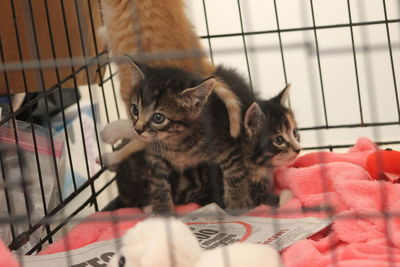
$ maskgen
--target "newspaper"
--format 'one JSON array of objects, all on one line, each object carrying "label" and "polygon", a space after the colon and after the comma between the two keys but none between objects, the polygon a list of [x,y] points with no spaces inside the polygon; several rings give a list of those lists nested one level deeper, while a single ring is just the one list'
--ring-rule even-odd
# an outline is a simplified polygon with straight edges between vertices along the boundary
[{"label": "newspaper", "polygon": [[210,204],[185,216],[183,220],[191,229],[203,249],[211,249],[227,245],[238,242],[264,244],[272,245],[276,250],[281,250],[320,231],[331,223],[331,219],[323,219],[312,217],[293,219],[281,219],[260,217],[244,216],[231,216],[226,213],[220,207],[215,204]]},{"label": "newspaper", "polygon": [[[231,216],[224,212],[220,207],[215,204],[210,204],[183,217],[182,221],[188,225],[198,239],[200,246],[204,249],[211,249],[238,242],[265,244],[271,245],[279,251],[295,243],[316,233],[331,224],[331,220],[311,217],[295,219],[279,219],[259,217],[243,216]],[[26,267],[46,267],[55,266],[59,267],[70,266],[76,267],[95,266],[106,266],[110,258],[115,254],[119,247],[120,239],[111,240],[95,243],[84,247],[66,252],[40,256],[23,256],[21,259]]]}]

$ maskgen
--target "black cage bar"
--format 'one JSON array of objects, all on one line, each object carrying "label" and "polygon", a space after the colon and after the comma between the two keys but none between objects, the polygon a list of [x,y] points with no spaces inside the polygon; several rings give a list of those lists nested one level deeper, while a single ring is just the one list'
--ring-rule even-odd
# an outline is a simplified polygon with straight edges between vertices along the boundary
[{"label": "black cage bar", "polygon": [[[101,26],[101,4],[99,0],[42,0],[40,8],[44,10],[44,22],[47,27],[49,54],[51,56],[43,59],[38,32],[36,2],[31,0],[6,0],[0,4],[0,8],[10,10],[14,36],[12,38],[17,46],[17,57],[11,61],[7,59],[6,43],[10,41],[10,36],[6,36],[5,31],[0,32],[0,74],[5,87],[0,96],[3,111],[0,118],[0,134],[7,133],[12,141],[0,149],[1,180],[0,180],[0,190],[4,191],[4,203],[0,203],[7,214],[0,214],[0,225],[10,227],[10,242],[7,244],[11,250],[18,250],[24,247],[23,253],[32,255],[54,241],[54,236],[60,232],[65,225],[79,221],[83,218],[79,215],[83,209],[91,209],[92,213],[104,209],[105,205],[99,206],[98,195],[107,195],[110,187],[115,181],[113,177],[100,185],[96,181],[105,174],[105,167],[94,168],[90,161],[87,142],[90,128],[94,135],[90,141],[93,146],[89,152],[100,156],[105,151],[99,138],[99,126],[121,118],[124,107],[118,105],[117,73],[113,63],[122,59],[108,55],[104,45],[97,38],[96,27]],[[273,67],[282,71],[282,85],[292,81],[288,69],[288,53],[302,48],[307,54],[304,59],[308,63],[308,79],[315,88],[309,88],[312,99],[323,104],[320,114],[308,114],[322,118],[314,125],[299,125],[301,133],[315,135],[315,142],[304,147],[304,150],[336,150],[352,146],[352,143],[333,140],[324,143],[321,138],[322,131],[370,129],[377,144],[390,148],[400,144],[400,105],[397,78],[399,77],[398,53],[400,52],[400,39],[391,38],[394,30],[391,26],[400,29],[400,3],[397,1],[398,15],[396,18],[389,18],[386,1],[384,0],[381,3],[384,16],[378,20],[357,21],[354,20],[355,9],[361,14],[365,13],[362,1],[346,0],[348,22],[321,26],[317,20],[315,3],[317,0],[301,1],[304,14],[312,21],[310,26],[284,27],[281,19],[282,12],[280,2],[275,0],[271,1],[274,8],[276,28],[273,29],[247,31],[244,24],[247,1],[236,1],[240,31],[213,34],[209,22],[208,2],[202,1],[203,10],[195,10],[204,18],[206,33],[199,37],[207,42],[211,62],[216,62],[216,55],[243,55],[249,81],[253,88],[255,67],[251,63],[252,52],[276,53],[281,61]],[[325,79],[323,56],[349,55],[354,73],[356,102],[355,104],[359,120],[357,122],[330,122],[326,87],[330,81]],[[374,115],[376,106],[364,103],[367,94],[370,100],[379,95],[379,88],[373,85],[372,66],[374,63],[373,52],[387,52],[396,116],[384,121]],[[20,168],[20,183],[10,182],[13,178],[6,171],[5,157],[13,153],[20,167],[28,161],[22,151],[25,149],[20,138],[26,138],[21,132],[24,129],[30,140],[23,139],[22,142],[30,142],[31,158],[36,173],[27,173]],[[350,47],[322,47],[320,34],[324,30],[349,30]],[[361,39],[368,40],[368,32],[363,29],[371,26],[384,26],[386,39],[380,43],[357,43],[355,31],[360,30]],[[64,35],[66,56],[61,58],[54,38],[56,31],[50,9],[56,4],[63,25],[58,25],[57,31]],[[70,143],[71,138],[78,138],[82,144],[83,174],[86,176],[83,182],[75,175],[77,166],[73,159],[77,156]],[[40,216],[32,216],[33,208],[26,186],[31,183],[37,183],[40,193],[40,205],[44,212]],[[51,197],[47,195],[43,172],[42,154],[44,148],[46,151],[46,165],[54,171],[53,191]],[[62,156],[71,172],[71,191],[63,195],[63,182],[58,171]],[[217,39],[241,37],[242,47],[233,49],[214,49],[214,43]],[[63,139],[64,155],[58,155],[57,139],[54,139],[55,127],[51,118],[57,110],[61,127],[58,137]],[[24,212],[14,213],[10,191],[22,189]],[[278,37],[276,45],[252,46],[249,38],[257,36]],[[75,124],[80,136],[71,137],[71,133],[68,131],[70,120],[68,106],[75,105]],[[380,139],[380,130],[382,127],[394,127],[398,135],[391,139]],[[184,57],[187,51],[137,56],[151,59],[157,57]],[[17,92],[11,84],[13,72],[20,71],[22,89]],[[284,42],[289,33],[301,33],[307,35],[303,41]],[[85,191],[88,197],[66,213],[66,207],[71,206]],[[361,66],[369,79],[366,86],[362,86],[360,79]],[[83,91],[88,94],[89,100],[84,108],[81,106],[80,94]],[[17,94],[25,94],[25,102],[15,108]],[[46,80],[47,71],[54,71],[53,84]],[[37,90],[31,90],[32,80],[37,81]],[[103,107],[104,116],[101,119],[97,108]],[[90,116],[94,122],[88,126],[86,116]],[[31,56],[25,57],[28,42]],[[47,138],[48,142],[43,145],[39,139]],[[22,29],[20,21],[23,18],[26,24]],[[17,225],[26,225],[26,227],[15,229]],[[37,115],[40,107],[44,115]],[[37,176],[37,182],[28,177]],[[79,92],[78,87],[83,85],[84,89]],[[23,6],[22,12],[15,5]],[[372,119],[366,119],[367,112]],[[5,107],[10,107],[7,114]],[[360,61],[360,53],[364,61]],[[25,121],[22,127],[20,121]],[[31,237],[36,234],[37,239]]]}]

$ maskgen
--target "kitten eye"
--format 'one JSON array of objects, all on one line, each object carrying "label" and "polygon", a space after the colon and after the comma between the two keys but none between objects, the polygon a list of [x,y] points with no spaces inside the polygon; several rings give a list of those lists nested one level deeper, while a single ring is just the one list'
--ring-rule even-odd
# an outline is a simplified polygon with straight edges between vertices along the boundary
[{"label": "kitten eye", "polygon": [[158,113],[154,113],[152,117],[152,121],[158,124],[160,124],[164,122],[165,118],[166,117],[162,114]]},{"label": "kitten eye", "polygon": [[134,116],[138,116],[139,114],[139,110],[137,106],[138,105],[132,104],[131,107],[131,112]]},{"label": "kitten eye", "polygon": [[298,129],[296,128],[294,129],[293,130],[293,136],[296,138],[299,136]]},{"label": "kitten eye", "polygon": [[125,266],[125,261],[126,261],[124,256],[121,256],[119,260],[118,266],[121,267]]},{"label": "kitten eye", "polygon": [[275,144],[279,146],[283,144],[284,142],[284,138],[282,136],[279,136],[275,137],[273,141],[274,143]]}]

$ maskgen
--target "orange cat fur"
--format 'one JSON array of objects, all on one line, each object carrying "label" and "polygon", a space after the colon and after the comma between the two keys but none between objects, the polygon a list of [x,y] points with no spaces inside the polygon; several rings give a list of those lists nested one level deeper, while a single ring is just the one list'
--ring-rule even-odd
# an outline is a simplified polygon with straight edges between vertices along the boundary
[{"label": "orange cat fur", "polygon": [[[199,40],[190,23],[185,13],[185,6],[183,0],[102,0],[105,26],[99,32],[107,44],[110,52],[115,56],[132,55],[142,55],[149,56],[149,60],[145,60],[145,63],[151,66],[173,66],[197,73],[205,77],[213,75],[215,68],[206,57]],[[241,122],[240,105],[236,96],[222,81],[218,81],[214,91],[224,103],[228,111],[230,124],[230,132],[233,137],[239,136]],[[120,84],[121,97],[129,113],[133,86],[136,82],[131,74],[131,65],[127,62],[117,62]],[[130,151],[134,152],[134,148],[139,149],[144,148],[140,140],[136,140],[137,146],[131,145],[125,148],[125,156]]]}]

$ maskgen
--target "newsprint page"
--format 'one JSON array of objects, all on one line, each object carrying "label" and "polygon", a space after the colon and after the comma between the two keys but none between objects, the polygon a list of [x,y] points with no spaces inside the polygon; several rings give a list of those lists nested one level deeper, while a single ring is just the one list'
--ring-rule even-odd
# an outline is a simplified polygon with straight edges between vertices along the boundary
[{"label": "newsprint page", "polygon": [[[237,242],[267,244],[281,250],[297,242],[314,234],[331,224],[331,220],[312,217],[301,218],[297,219],[278,219],[258,217],[242,216],[232,216],[227,214],[218,206],[214,204],[209,204],[181,218],[190,228],[199,241],[201,247],[206,250],[228,245]],[[24,267],[68,267],[68,265],[75,267],[92,267],[107,266],[108,261],[116,252],[120,243],[119,239],[112,240],[95,243],[78,249],[72,250],[67,253],[63,252],[49,255],[37,256],[26,256],[22,257]]]}]

